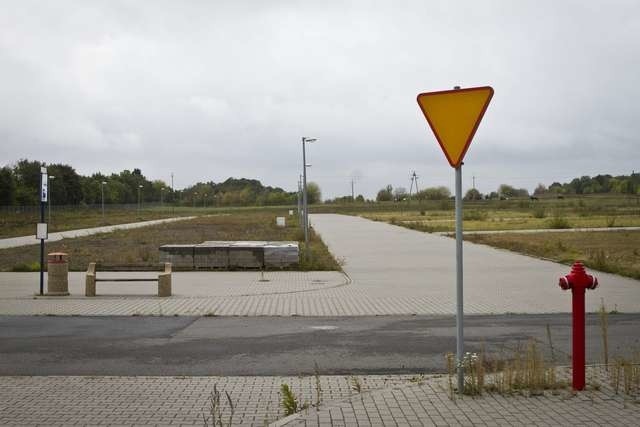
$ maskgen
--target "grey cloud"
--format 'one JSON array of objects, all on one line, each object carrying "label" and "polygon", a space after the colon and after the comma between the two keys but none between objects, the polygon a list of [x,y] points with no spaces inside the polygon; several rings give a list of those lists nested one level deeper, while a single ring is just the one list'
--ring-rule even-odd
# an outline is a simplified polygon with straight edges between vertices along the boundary
[{"label": "grey cloud", "polygon": [[57,2],[6,1],[0,19],[0,99],[0,156],[6,164],[23,157],[71,164],[83,173],[141,167],[146,176],[168,180],[174,171],[177,186],[208,180],[219,181],[231,176],[255,178],[293,190],[301,167],[300,137],[307,134],[321,139],[308,150],[314,165],[309,173],[330,197],[349,193],[352,171],[362,171],[355,190],[370,196],[387,183],[408,187],[408,174],[415,169],[421,177],[421,185],[451,185],[453,176],[414,101],[418,92],[448,88],[456,84],[467,86],[491,84],[497,92],[465,161],[465,186],[475,172],[481,191],[491,191],[502,181],[528,187],[589,173],[628,173],[637,166],[639,117],[637,76],[640,72],[640,6],[637,2],[505,1],[474,2],[411,1],[398,3],[355,1],[138,2],[116,1]]}]

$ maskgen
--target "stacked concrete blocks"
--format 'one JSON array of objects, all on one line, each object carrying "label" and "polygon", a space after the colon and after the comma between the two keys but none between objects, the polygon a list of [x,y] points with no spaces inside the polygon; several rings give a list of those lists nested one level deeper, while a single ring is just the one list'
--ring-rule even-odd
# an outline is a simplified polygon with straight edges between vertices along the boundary
[{"label": "stacked concrete blocks", "polygon": [[297,242],[268,242],[264,247],[264,261],[266,266],[277,267],[285,267],[299,263],[299,250]]},{"label": "stacked concrete blocks", "polygon": [[197,269],[225,269],[229,268],[229,247],[232,242],[220,241],[206,241],[202,243],[194,246],[194,267]]},{"label": "stacked concrete blocks", "polygon": [[195,265],[194,258],[194,245],[190,244],[173,244],[169,245],[164,245],[159,248],[160,252],[160,263],[171,263],[175,269],[193,270]]},{"label": "stacked concrete blocks", "polygon": [[232,268],[249,268],[256,269],[265,267],[264,260],[264,245],[268,242],[260,241],[240,241],[236,242],[231,242],[229,249],[229,266]]},{"label": "stacked concrete blocks", "polygon": [[297,242],[240,241],[206,241],[200,244],[188,245],[164,245],[160,247],[160,262],[171,262],[175,268],[192,270],[205,269],[241,269],[282,268],[296,265],[299,261],[299,250]]}]

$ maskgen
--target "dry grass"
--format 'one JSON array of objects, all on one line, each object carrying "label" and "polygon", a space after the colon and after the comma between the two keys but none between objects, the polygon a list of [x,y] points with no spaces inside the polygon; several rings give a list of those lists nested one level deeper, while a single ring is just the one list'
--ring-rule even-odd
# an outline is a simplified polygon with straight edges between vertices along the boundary
[{"label": "dry grass", "polygon": [[[461,363],[464,373],[464,386],[463,395],[480,395],[486,392],[493,392],[501,394],[512,394],[517,393],[526,394],[530,396],[542,394],[546,390],[554,390],[568,387],[566,382],[559,380],[556,376],[555,366],[547,364],[535,340],[530,340],[524,348],[517,348],[509,357],[492,359],[487,357],[483,352],[477,353],[466,353]],[[453,382],[453,376],[455,372],[455,356],[449,352],[446,356],[447,367],[449,378],[449,393],[451,398],[455,399],[455,392]]]},{"label": "dry grass", "polygon": [[[464,229],[468,231],[511,230],[563,228],[582,228],[640,226],[640,196],[586,196],[557,199],[545,198],[535,201],[527,199],[517,199],[505,201],[490,200],[476,201],[465,201],[463,209],[464,219]],[[400,203],[390,204],[379,203],[374,205],[353,207],[353,213],[373,220],[387,222],[426,232],[445,232],[454,231],[454,203],[449,200],[409,205]]]},{"label": "dry grass", "polygon": [[[49,227],[49,233],[77,229],[87,228],[152,220],[193,214],[193,211],[186,209],[177,209],[173,212],[171,208],[159,209],[143,209],[138,213],[136,209],[110,209],[106,211],[104,221],[100,210],[95,208],[78,207],[71,210],[67,209],[58,211],[54,209]],[[38,212],[3,212],[0,216],[0,238],[35,235],[35,224],[39,222],[40,217]]]},{"label": "dry grass", "polygon": [[[86,270],[88,263],[94,261],[104,266],[126,267],[140,269],[152,269],[159,268],[159,247],[164,244],[183,244],[198,243],[208,240],[248,240],[301,241],[302,235],[294,217],[288,217],[284,212],[274,213],[270,211],[239,211],[232,214],[223,214],[130,230],[119,230],[114,232],[54,242],[46,245],[46,252],[60,251],[69,253],[71,270],[80,271]],[[320,238],[311,229],[310,238],[310,260],[306,261],[302,252],[300,270],[340,270],[340,267]],[[39,245],[0,250],[0,270],[9,271],[37,265],[33,263],[39,259]],[[287,217],[287,227],[282,228],[275,225],[275,215]]]},{"label": "dry grass", "polygon": [[613,273],[640,279],[640,231],[615,231],[603,232],[572,232],[521,234],[514,233],[500,234],[466,235],[465,240],[514,251],[538,257],[549,259],[569,265],[576,260],[582,260],[586,266],[601,271]]},{"label": "dry grass", "polygon": [[609,369],[611,385],[617,395],[621,393],[629,396],[638,397],[640,396],[640,353],[636,352],[636,354],[631,358],[616,357]]}]

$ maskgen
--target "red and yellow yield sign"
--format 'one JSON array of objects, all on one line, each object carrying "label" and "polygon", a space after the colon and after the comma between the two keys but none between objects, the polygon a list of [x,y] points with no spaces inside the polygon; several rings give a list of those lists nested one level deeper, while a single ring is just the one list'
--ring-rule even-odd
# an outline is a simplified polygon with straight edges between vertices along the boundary
[{"label": "red and yellow yield sign", "polygon": [[435,136],[451,166],[455,168],[459,167],[480,123],[494,93],[493,88],[485,86],[481,87],[449,90],[434,92],[422,93],[417,96],[417,101]]}]

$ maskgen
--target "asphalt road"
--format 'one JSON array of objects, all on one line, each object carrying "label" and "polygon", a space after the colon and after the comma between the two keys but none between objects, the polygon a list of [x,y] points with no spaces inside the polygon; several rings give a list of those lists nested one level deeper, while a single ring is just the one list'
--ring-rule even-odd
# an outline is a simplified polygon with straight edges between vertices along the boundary
[{"label": "asphalt road", "polygon": [[[311,374],[316,362],[322,374],[370,374],[432,372],[444,372],[444,354],[455,349],[455,320],[452,316],[440,317],[431,316],[321,317],[90,317],[2,316],[0,320],[0,375],[288,375]],[[468,316],[465,323],[466,351],[476,352],[484,348],[490,354],[508,354],[532,338],[538,339],[547,356],[551,356],[547,331],[548,324],[557,364],[569,364],[571,321],[569,314],[519,315]],[[640,314],[611,314],[609,318],[610,355],[628,353],[640,349]],[[595,363],[602,361],[600,327],[597,315],[589,315],[587,354],[588,362]]]}]

